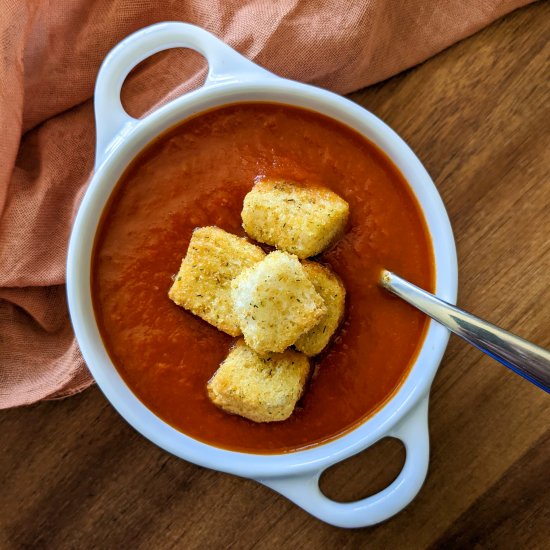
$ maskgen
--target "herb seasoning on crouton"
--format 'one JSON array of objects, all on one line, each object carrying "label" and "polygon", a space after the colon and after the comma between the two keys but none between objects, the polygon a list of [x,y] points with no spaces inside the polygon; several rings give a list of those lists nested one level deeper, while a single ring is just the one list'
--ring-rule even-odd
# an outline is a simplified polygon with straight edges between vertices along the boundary
[{"label": "herb seasoning on crouton", "polygon": [[306,333],[299,337],[295,344],[296,349],[311,357],[317,355],[326,347],[341,321],[344,313],[345,293],[345,289],[341,280],[328,268],[318,263],[310,261],[303,261],[303,267],[308,277],[323,300],[327,310],[326,314],[320,319],[319,323]]},{"label": "herb seasoning on crouton", "polygon": [[228,412],[242,416],[256,422],[269,422],[286,420],[292,413],[298,400],[302,395],[309,371],[309,363],[306,356],[298,352],[290,350],[261,357],[246,345],[243,340],[239,340],[207,385],[208,394],[213,403]]},{"label": "herb seasoning on crouton", "polygon": [[302,265],[296,257],[284,252],[274,251],[252,267],[244,270],[232,283],[232,295],[235,312],[246,343],[258,353],[281,352],[294,343],[297,338],[317,324],[326,311],[323,301],[308,278]]},{"label": "herb seasoning on crouton", "polygon": [[265,254],[262,249],[244,239],[228,233],[217,227],[205,227],[194,230],[186,256],[182,261],[180,269],[169,292],[170,299],[221,330],[233,336],[239,336],[241,332],[233,307],[230,292],[230,283],[244,268],[252,266],[264,258]]},{"label": "herb seasoning on crouton", "polygon": [[257,241],[271,245],[281,250],[294,254],[302,259],[317,255],[324,251],[344,232],[349,213],[349,204],[335,193],[325,188],[303,187],[291,182],[276,180],[265,180],[256,184],[245,197],[242,213],[243,226],[248,235]]}]

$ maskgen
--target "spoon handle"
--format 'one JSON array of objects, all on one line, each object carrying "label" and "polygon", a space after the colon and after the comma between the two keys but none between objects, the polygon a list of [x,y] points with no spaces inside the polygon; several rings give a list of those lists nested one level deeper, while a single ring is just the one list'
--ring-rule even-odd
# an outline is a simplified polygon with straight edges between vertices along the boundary
[{"label": "spoon handle", "polygon": [[381,285],[388,290],[423,312],[468,342],[549,393],[550,393],[550,352],[538,346],[452,305],[423,290],[389,271],[382,271]]}]

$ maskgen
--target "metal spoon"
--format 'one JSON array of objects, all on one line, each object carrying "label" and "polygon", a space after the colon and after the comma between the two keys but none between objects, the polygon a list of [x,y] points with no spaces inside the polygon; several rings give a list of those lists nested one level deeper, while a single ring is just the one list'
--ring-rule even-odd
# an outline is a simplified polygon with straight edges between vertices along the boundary
[{"label": "metal spoon", "polygon": [[401,298],[444,326],[457,335],[550,394],[550,352],[538,346],[454,306],[423,290],[391,272],[384,270],[381,275],[380,284],[387,290]]}]

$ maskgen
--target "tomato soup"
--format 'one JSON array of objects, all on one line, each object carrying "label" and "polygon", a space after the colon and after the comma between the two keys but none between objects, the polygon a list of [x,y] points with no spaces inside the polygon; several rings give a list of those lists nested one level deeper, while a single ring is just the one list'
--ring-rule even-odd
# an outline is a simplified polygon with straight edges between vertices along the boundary
[{"label": "tomato soup", "polygon": [[[112,361],[131,390],[153,412],[175,428],[196,439],[221,448],[258,453],[292,452],[336,438],[373,414],[396,392],[409,370],[422,343],[427,325],[425,316],[380,288],[378,282],[381,267],[394,271],[422,287],[434,291],[434,263],[430,239],[421,210],[403,176],[383,152],[355,131],[318,113],[279,104],[239,103],[211,110],[187,120],[162,135],[137,156],[119,181],[104,212],[96,238],[92,268],[92,293],[97,324]],[[289,420],[259,424],[222,411],[209,401],[205,387],[235,340],[172,302],[167,294],[195,227],[216,225],[229,232],[244,236],[240,217],[244,196],[260,177],[288,179],[303,185],[328,186],[350,204],[350,219],[347,233],[330,249],[317,258],[338,274],[347,289],[345,317],[331,344],[312,363],[312,373],[305,392]]]}]

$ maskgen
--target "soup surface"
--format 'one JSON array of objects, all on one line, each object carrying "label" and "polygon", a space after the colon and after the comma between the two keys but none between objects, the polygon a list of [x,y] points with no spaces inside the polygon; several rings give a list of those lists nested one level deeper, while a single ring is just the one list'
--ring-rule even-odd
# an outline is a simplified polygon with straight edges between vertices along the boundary
[{"label": "soup surface", "polygon": [[[434,276],[431,242],[419,207],[401,173],[377,147],[350,128],[316,113],[279,104],[241,103],[212,110],[183,122],[157,139],[136,158],[119,181],[106,208],[96,239],[92,269],[92,291],[96,317],[105,345],[115,365],[130,388],[148,408],[177,429],[197,439],[219,447],[259,453],[292,451],[332,439],[358,424],[388,400],[404,380],[422,342],[427,322],[423,315],[377,286],[381,266],[394,271],[428,290],[433,290]],[[244,197],[259,176],[293,180],[304,185],[321,185],[332,189],[350,204],[350,221],[346,236],[318,258],[340,276],[347,290],[345,318],[331,345],[312,362],[312,374],[307,389],[292,416],[287,421],[259,424],[221,411],[208,400],[206,385],[235,340],[170,301],[167,294],[195,227],[214,225],[238,235],[244,235],[240,215]]]}]

